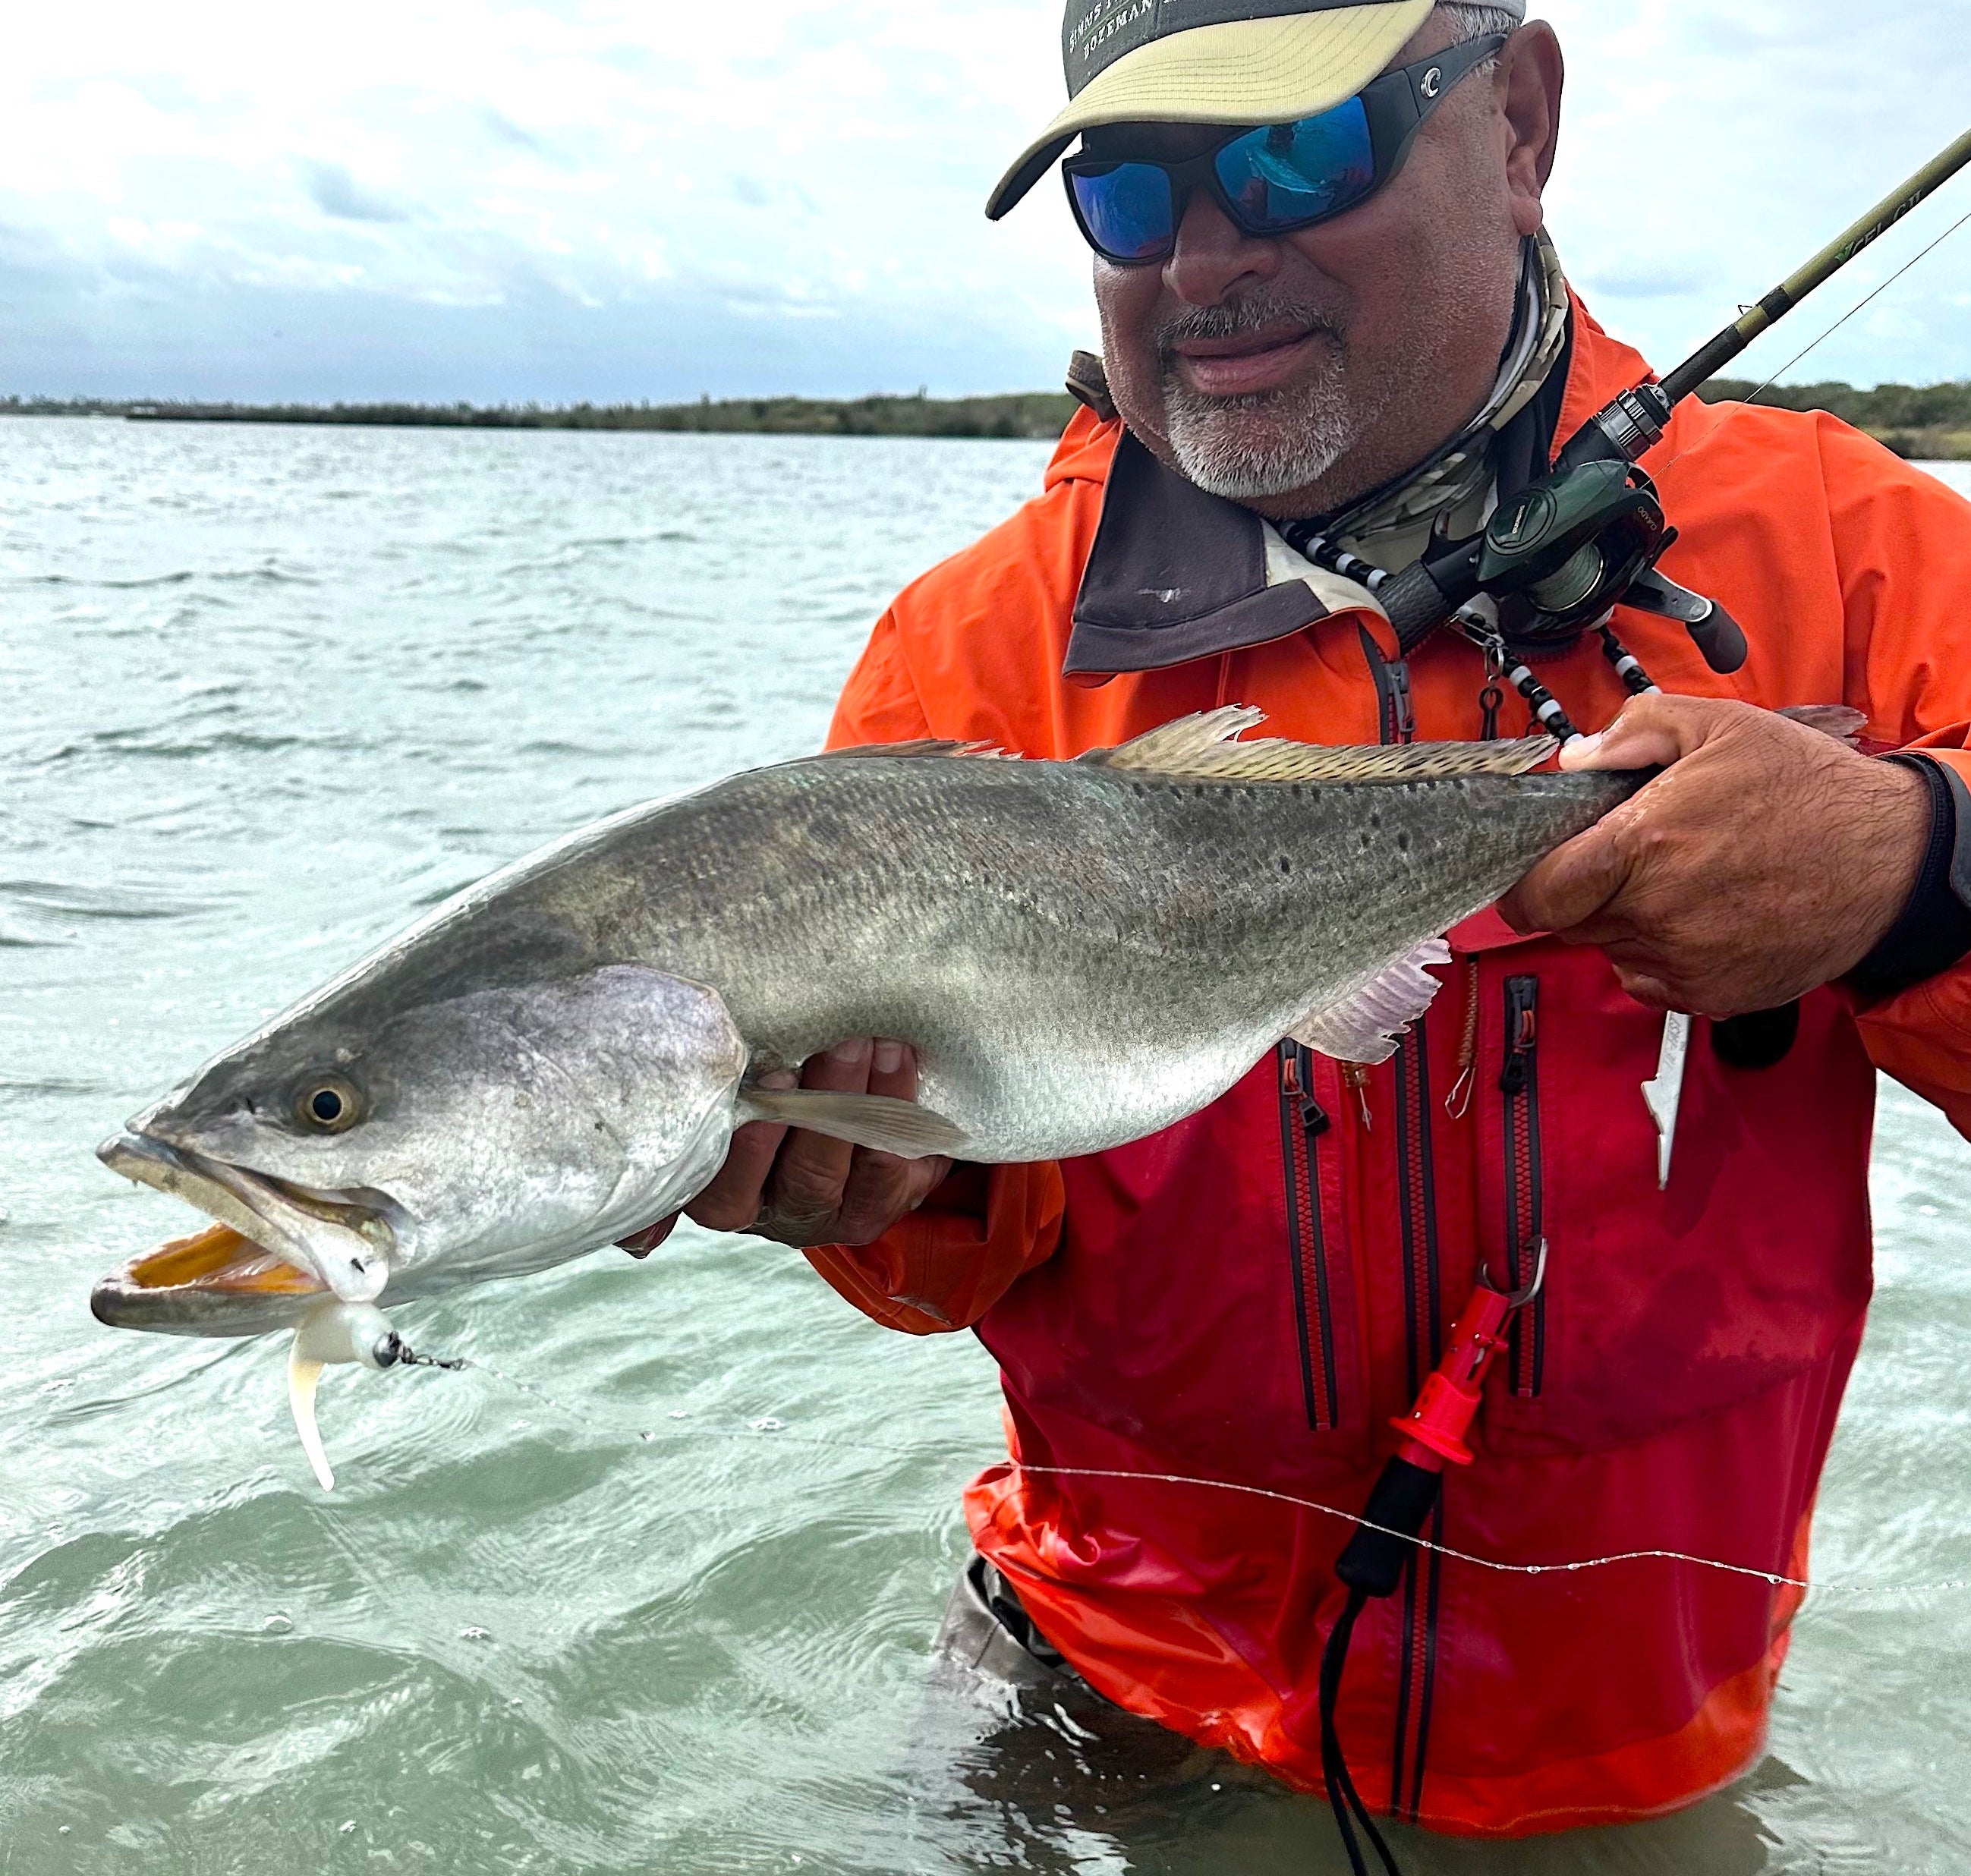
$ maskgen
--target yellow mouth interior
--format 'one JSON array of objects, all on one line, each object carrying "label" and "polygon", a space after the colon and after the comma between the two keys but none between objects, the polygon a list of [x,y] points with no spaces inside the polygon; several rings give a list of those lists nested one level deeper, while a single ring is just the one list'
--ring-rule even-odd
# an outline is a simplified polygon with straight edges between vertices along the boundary
[{"label": "yellow mouth interior", "polygon": [[139,1289],[161,1290],[192,1286],[232,1294],[312,1295],[321,1292],[324,1286],[314,1278],[269,1252],[227,1225],[215,1223],[194,1235],[173,1239],[130,1264],[124,1275],[127,1282]]}]

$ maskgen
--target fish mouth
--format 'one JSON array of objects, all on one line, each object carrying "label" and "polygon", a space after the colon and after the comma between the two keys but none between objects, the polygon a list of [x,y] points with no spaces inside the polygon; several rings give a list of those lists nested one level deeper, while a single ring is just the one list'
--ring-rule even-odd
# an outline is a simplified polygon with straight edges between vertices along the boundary
[{"label": "fish mouth", "polygon": [[98,1158],[122,1176],[182,1198],[214,1221],[205,1229],[142,1254],[98,1282],[91,1295],[91,1312],[106,1325],[197,1336],[252,1335],[289,1326],[326,1296],[362,1302],[373,1301],[389,1280],[395,1235],[380,1207],[340,1194],[315,1191],[138,1133],[125,1132],[99,1147]]}]

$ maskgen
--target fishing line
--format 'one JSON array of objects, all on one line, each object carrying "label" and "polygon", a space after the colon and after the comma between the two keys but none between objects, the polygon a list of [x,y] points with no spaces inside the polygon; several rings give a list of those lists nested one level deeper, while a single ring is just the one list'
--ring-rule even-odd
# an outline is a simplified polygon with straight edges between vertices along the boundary
[{"label": "fishing line", "polygon": [[[1530,1578],[1575,1575],[1630,1564],[1656,1562],[1676,1563],[1823,1597],[1851,1598],[1937,1594],[1971,1590],[1971,1578],[1904,1584],[1841,1584],[1811,1580],[1668,1549],[1642,1549],[1556,1563],[1516,1563],[1501,1562],[1366,1520],[1358,1513],[1271,1488],[1206,1477],[1129,1469],[1047,1464],[1002,1457],[986,1461],[1031,1475],[1132,1481],[1224,1491],[1283,1504],[1404,1541],[1414,1548],[1495,1574]],[[710,1436],[737,1441],[767,1437],[787,1442],[842,1452],[880,1454],[920,1460],[926,1457],[924,1448],[800,1433],[773,1416],[754,1420],[747,1428],[705,1426],[668,1429],[673,1440],[686,1442]],[[604,1421],[595,1412],[570,1405],[477,1357],[464,1359],[458,1366],[484,1373],[585,1427],[595,1428]],[[661,1436],[658,1431],[633,1429],[640,1444],[656,1444]]]},{"label": "fishing line", "polygon": [[1793,358],[1781,366],[1744,401],[1754,404],[1761,396],[1882,294],[1971,220],[1971,210],[1968,212],[1916,254]]},{"label": "fishing line", "polygon": [[[1908,272],[1968,223],[1971,223],[1971,210],[1966,213],[1894,271],[1875,288],[1743,400],[1748,405],[1756,404],[1761,396]],[[1650,472],[1659,477],[1665,475],[1697,446],[1695,439]]]},{"label": "fishing line", "polygon": [[1841,1585],[1809,1580],[1670,1549],[1649,1549],[1618,1552],[1580,1560],[1548,1564],[1513,1564],[1492,1559],[1377,1524],[1354,1513],[1292,1494],[1240,1483],[1181,1475],[1112,1469],[1049,1466],[1008,1459],[1002,1463],[1028,1473],[1057,1473],[1070,1476],[1135,1480],[1221,1490],[1271,1500],[1346,1522],[1352,1526],[1400,1539],[1418,1549],[1496,1573],[1532,1578],[1579,1573],[1631,1562],[1655,1561],[1679,1562],[1820,1595],[1883,1596],[1971,1591],[1971,1579],[1954,1579],[1924,1584]]}]

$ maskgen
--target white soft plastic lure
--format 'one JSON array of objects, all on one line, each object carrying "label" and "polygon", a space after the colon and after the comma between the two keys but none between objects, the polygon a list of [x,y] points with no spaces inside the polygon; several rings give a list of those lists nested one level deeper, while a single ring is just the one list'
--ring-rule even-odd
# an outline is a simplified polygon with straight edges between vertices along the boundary
[{"label": "white soft plastic lure", "polygon": [[311,1308],[296,1325],[288,1364],[288,1401],[298,1435],[315,1478],[324,1492],[333,1491],[335,1480],[319,1434],[315,1405],[318,1381],[325,1366],[353,1363],[378,1371],[395,1365],[405,1357],[403,1344],[386,1317],[373,1304],[325,1301]]}]

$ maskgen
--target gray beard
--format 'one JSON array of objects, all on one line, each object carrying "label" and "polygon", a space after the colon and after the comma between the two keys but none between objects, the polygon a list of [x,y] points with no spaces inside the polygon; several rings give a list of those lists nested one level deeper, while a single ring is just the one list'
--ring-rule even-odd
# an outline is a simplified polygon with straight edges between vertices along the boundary
[{"label": "gray beard", "polygon": [[1354,426],[1332,403],[1303,391],[1234,399],[1204,399],[1181,384],[1166,380],[1165,404],[1171,448],[1184,477],[1207,492],[1236,501],[1283,497],[1320,483],[1345,455],[1354,441]]},{"label": "gray beard", "polygon": [[[1341,331],[1331,317],[1316,310],[1256,297],[1225,307],[1197,309],[1168,322],[1155,335],[1164,363],[1162,385],[1166,430],[1172,453],[1185,477],[1208,492],[1238,502],[1283,496],[1311,487],[1326,476],[1357,443],[1362,428],[1350,397]],[[1330,341],[1328,353],[1312,379],[1281,390],[1231,399],[1204,396],[1186,383],[1176,370],[1172,347],[1182,338],[1228,338],[1283,318],[1309,326]]]}]

